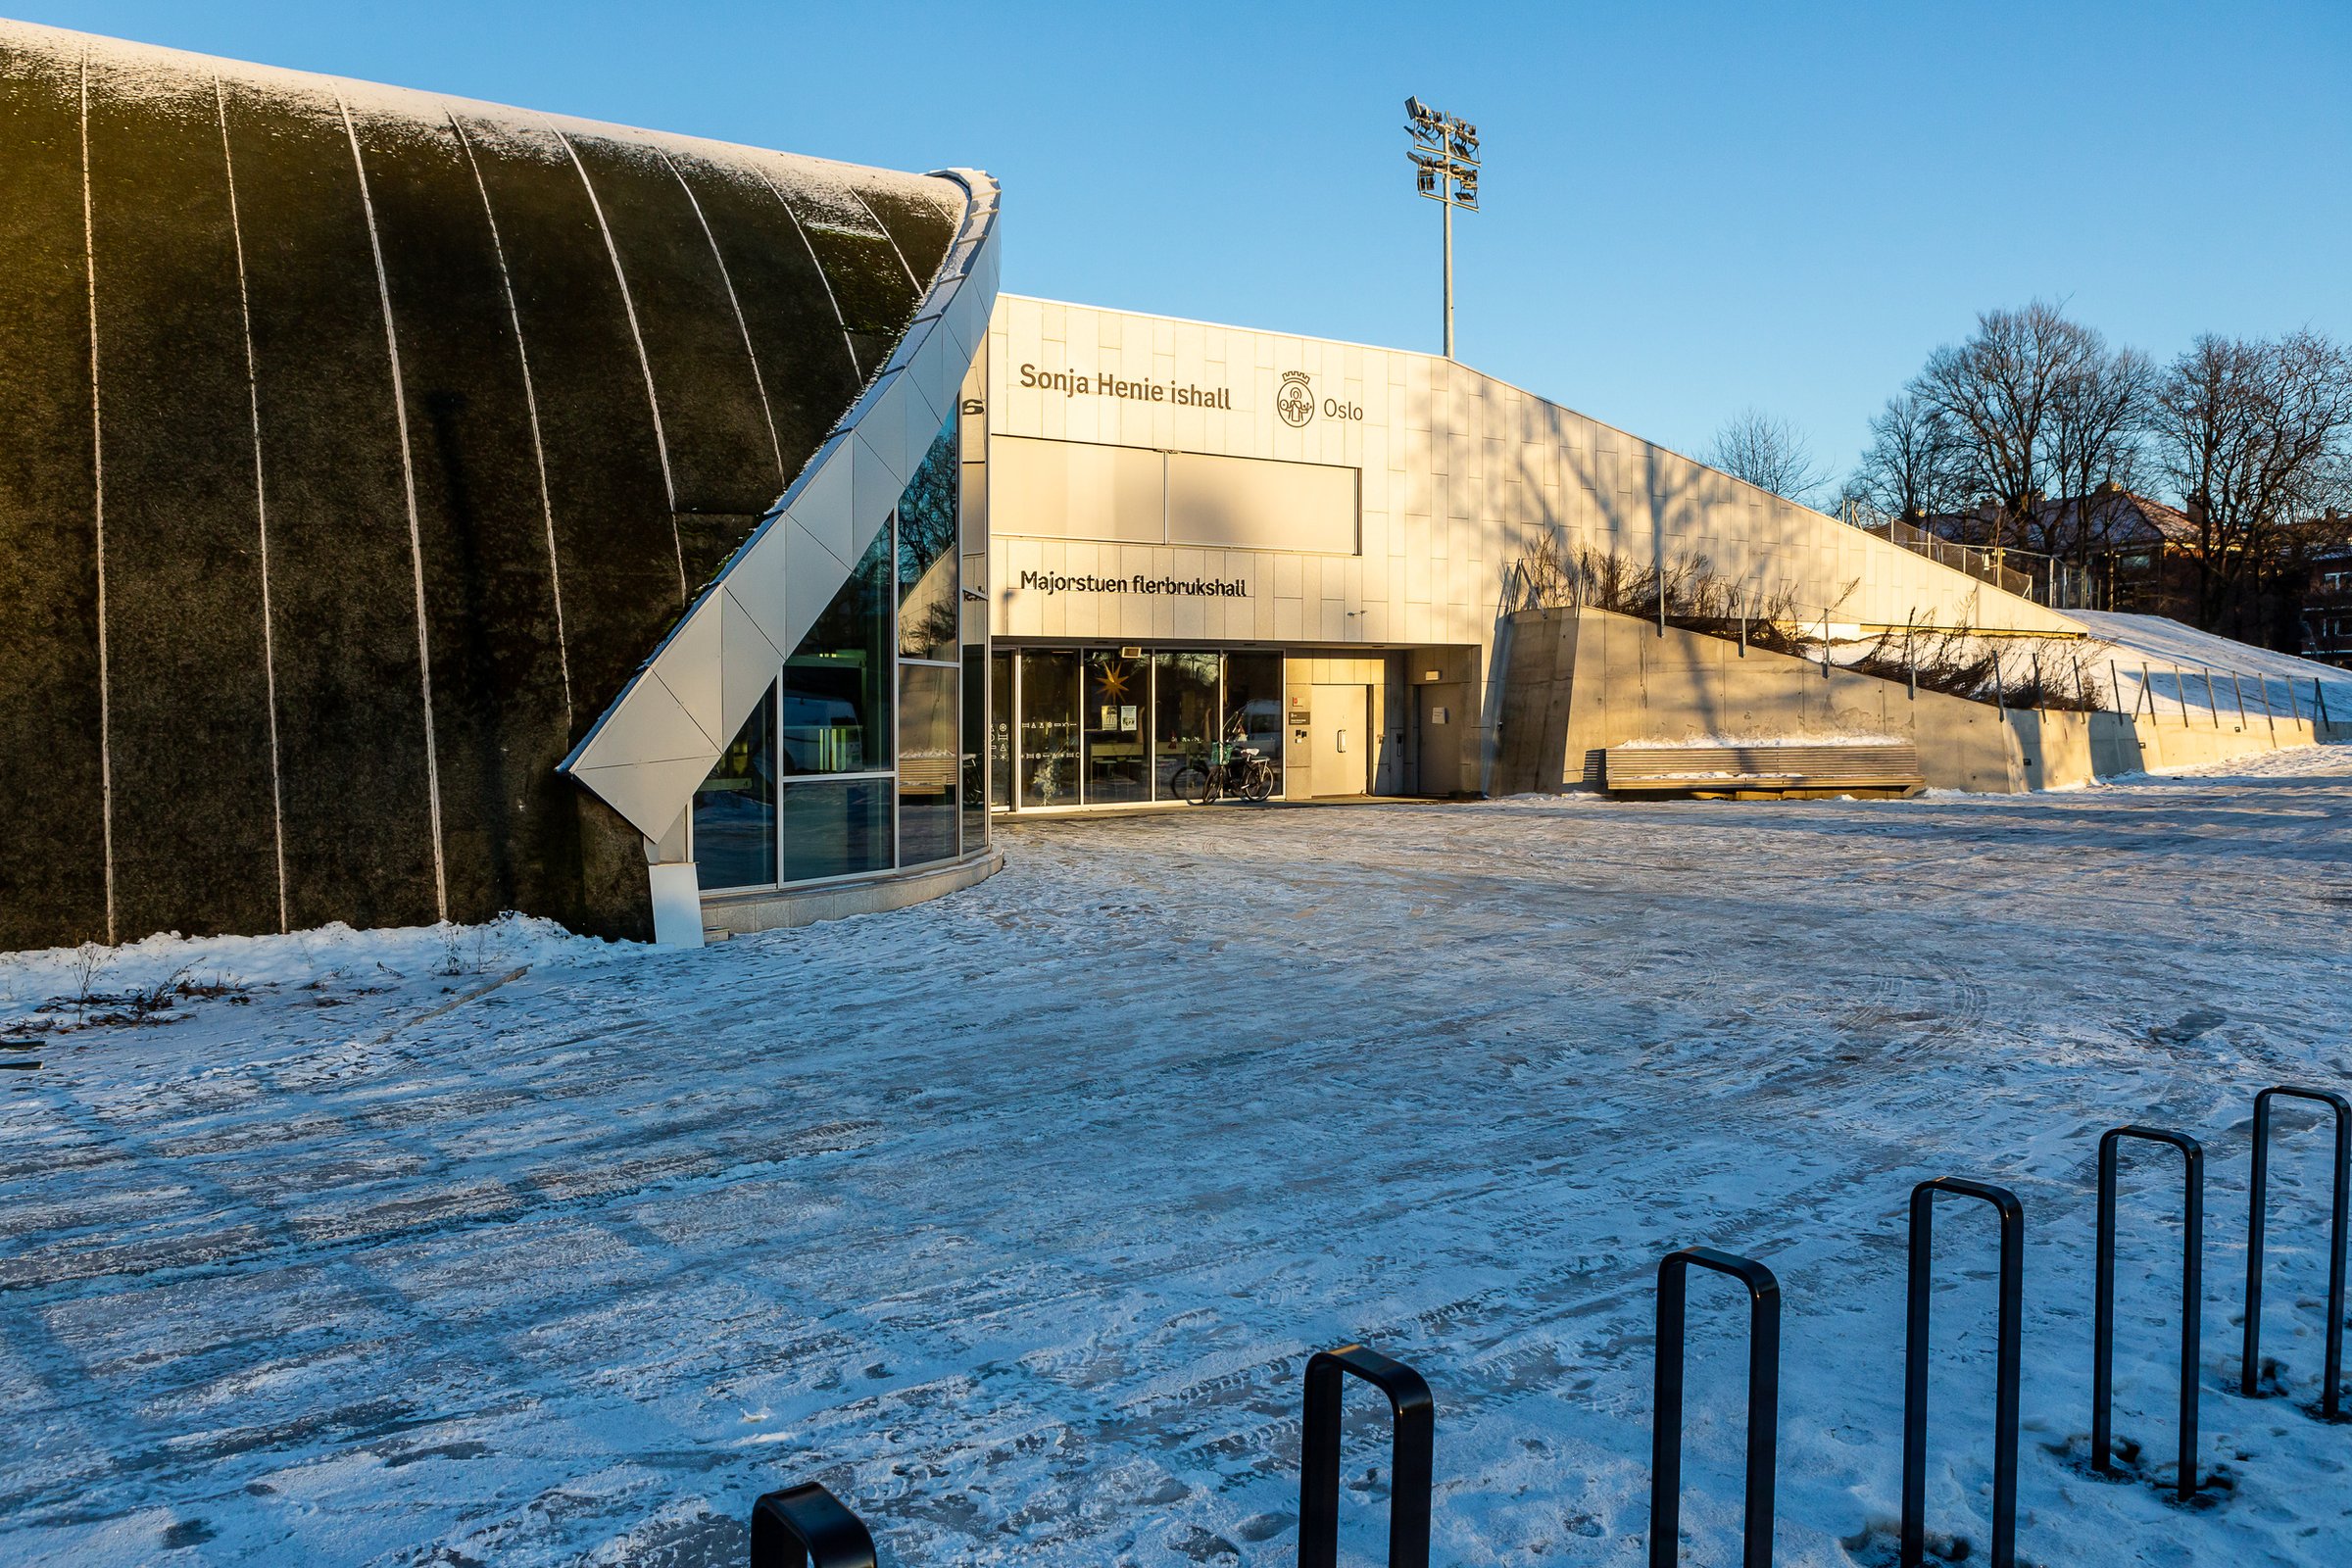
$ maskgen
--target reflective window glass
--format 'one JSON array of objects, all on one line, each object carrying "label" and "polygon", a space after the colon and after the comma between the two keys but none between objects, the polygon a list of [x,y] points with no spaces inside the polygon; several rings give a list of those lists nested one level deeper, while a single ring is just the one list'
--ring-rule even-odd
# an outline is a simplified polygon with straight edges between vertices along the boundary
[{"label": "reflective window glass", "polygon": [[1077,773],[1079,687],[1078,657],[1073,653],[1027,653],[1021,654],[1020,741],[1021,803],[1027,807],[1073,806],[1081,803]]},{"label": "reflective window glass", "polygon": [[991,673],[988,727],[989,806],[1004,809],[1012,804],[1013,717],[1013,689],[1012,657],[1008,655],[994,655],[990,661]]},{"label": "reflective window glass", "polygon": [[958,550],[956,492],[960,477],[952,419],[939,433],[902,496],[898,512],[897,571],[900,620],[899,653],[906,659],[956,661],[958,647],[959,597],[957,581]]},{"label": "reflective window glass", "polygon": [[782,683],[780,724],[780,771],[787,775],[883,770],[892,766],[890,713],[893,679],[891,637],[891,529],[885,526],[786,663]]},{"label": "reflective window glass", "polygon": [[775,693],[772,685],[695,794],[692,808],[692,838],[700,884],[709,890],[773,885],[776,879],[776,786],[772,720]]},{"label": "reflective window glass", "polygon": [[1152,761],[1155,799],[1175,799],[1169,783],[1176,771],[1193,759],[1204,763],[1217,719],[1220,656],[1212,653],[1165,652],[1153,656],[1155,666],[1152,736]]},{"label": "reflective window glass", "polygon": [[843,780],[802,779],[785,781],[779,788],[778,828],[782,879],[789,882],[888,869],[892,864],[892,811],[894,781],[885,776]]},{"label": "reflective window glass", "polygon": [[986,682],[989,662],[984,647],[965,647],[960,697],[959,752],[960,756],[959,783],[963,850],[976,850],[986,840],[987,826],[986,762],[989,723]]},{"label": "reflective window glass", "polygon": [[957,671],[952,667],[909,663],[901,666],[899,795],[900,863],[907,866],[956,856],[957,815],[956,783],[958,768],[956,693]]},{"label": "reflective window glass", "polygon": [[1278,781],[1281,775],[1285,732],[1283,660],[1279,654],[1235,653],[1227,656],[1225,662],[1224,736],[1239,743],[1259,749],[1274,763]]},{"label": "reflective window glass", "polygon": [[1087,654],[1083,717],[1086,762],[1085,800],[1090,805],[1150,800],[1144,716],[1149,710],[1151,664],[1147,659],[1125,659],[1113,652],[1100,651]]}]

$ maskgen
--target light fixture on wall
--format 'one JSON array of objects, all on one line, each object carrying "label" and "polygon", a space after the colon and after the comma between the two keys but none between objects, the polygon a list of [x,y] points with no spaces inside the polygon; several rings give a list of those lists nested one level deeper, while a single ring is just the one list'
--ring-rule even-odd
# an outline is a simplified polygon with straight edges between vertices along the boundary
[{"label": "light fixture on wall", "polygon": [[1454,354],[1452,285],[1451,216],[1456,207],[1478,212],[1479,138],[1476,126],[1460,118],[1436,110],[1412,95],[1405,101],[1406,128],[1412,139],[1407,155],[1415,167],[1417,194],[1442,203],[1444,218],[1444,354],[1450,360]]}]

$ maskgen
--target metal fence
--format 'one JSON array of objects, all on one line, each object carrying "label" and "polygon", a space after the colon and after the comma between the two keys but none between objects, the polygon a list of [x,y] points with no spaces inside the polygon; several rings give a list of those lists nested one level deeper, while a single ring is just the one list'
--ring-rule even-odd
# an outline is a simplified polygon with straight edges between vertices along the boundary
[{"label": "metal fence", "polygon": [[2177,663],[2133,662],[2111,659],[2107,669],[2116,712],[2216,728],[2232,727],[2244,730],[2266,725],[2275,735],[2279,722],[2312,723],[2316,730],[2330,725],[2352,724],[2352,688],[2341,683]]}]

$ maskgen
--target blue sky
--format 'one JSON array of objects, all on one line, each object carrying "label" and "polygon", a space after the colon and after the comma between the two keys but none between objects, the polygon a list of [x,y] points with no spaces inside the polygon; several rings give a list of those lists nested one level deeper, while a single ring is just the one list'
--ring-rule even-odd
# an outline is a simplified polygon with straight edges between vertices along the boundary
[{"label": "blue sky", "polygon": [[1466,362],[1640,433],[1697,452],[1725,417],[1751,405],[1790,418],[1839,469],[1859,451],[1866,418],[1936,344],[1964,335],[1977,309],[2054,297],[2112,337],[2169,357],[2201,330],[2266,334],[2304,324],[2352,338],[2352,3],[2261,4],[1566,4],[1459,8],[1479,22],[1448,30],[1442,6],[803,5],[416,0],[370,9],[272,0],[15,0],[22,18],[220,54],[893,167],[980,166],[1006,186],[1005,287],[1022,292],[1400,346],[1437,347],[1439,209],[1412,196],[1399,107],[1407,92],[1477,121],[1487,143],[1486,212],[1457,222],[1457,350]]}]

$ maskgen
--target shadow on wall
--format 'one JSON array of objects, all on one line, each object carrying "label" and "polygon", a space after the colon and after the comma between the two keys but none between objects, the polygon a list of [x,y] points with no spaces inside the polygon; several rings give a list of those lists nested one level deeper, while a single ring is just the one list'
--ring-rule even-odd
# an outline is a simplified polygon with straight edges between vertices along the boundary
[{"label": "shadow on wall", "polygon": [[1903,739],[1916,746],[1930,787],[2002,793],[2074,785],[2129,772],[2197,764],[2312,743],[2312,725],[2280,720],[2276,728],[2213,729],[2127,714],[2012,709],[1912,687],[1908,683],[1698,633],[1597,610],[1558,609],[1513,612],[1495,793],[1524,793],[1598,786],[1602,753],[1618,745]]}]

